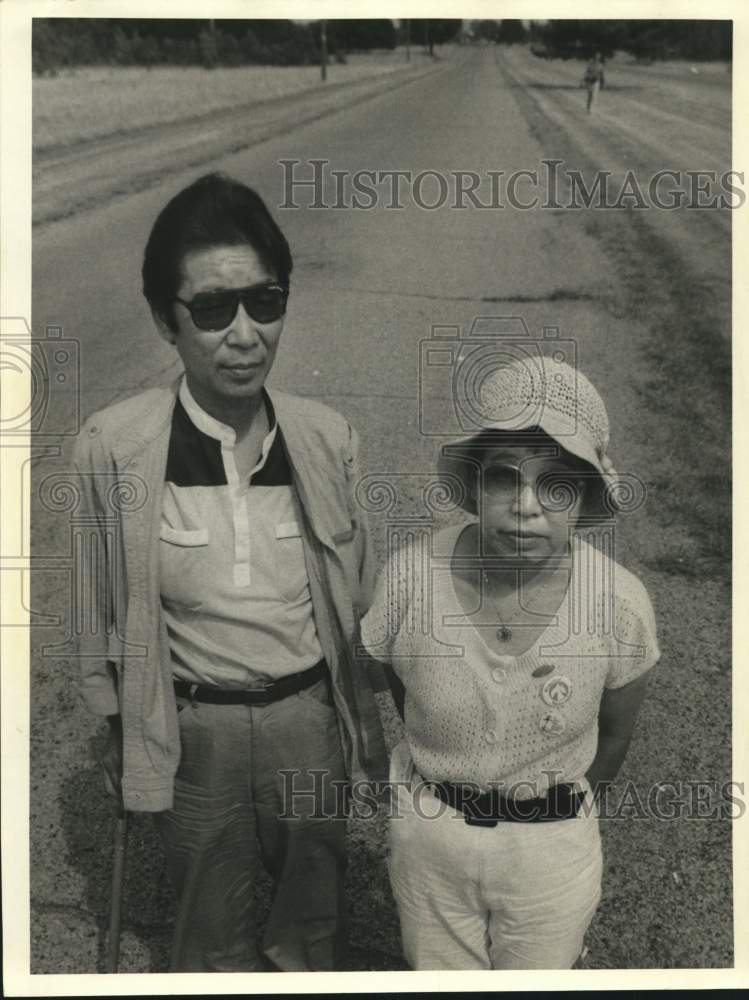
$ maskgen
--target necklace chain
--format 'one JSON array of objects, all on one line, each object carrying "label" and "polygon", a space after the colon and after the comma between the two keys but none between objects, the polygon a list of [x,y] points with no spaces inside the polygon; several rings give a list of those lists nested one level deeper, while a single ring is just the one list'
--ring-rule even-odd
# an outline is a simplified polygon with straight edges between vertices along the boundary
[{"label": "necklace chain", "polygon": [[[496,635],[499,640],[503,642],[507,642],[512,638],[513,634],[511,627],[504,621],[494,600],[491,594],[491,589],[487,572],[482,569],[481,574],[484,582],[486,594],[494,610],[500,626],[496,631]],[[541,591],[545,590],[547,585],[542,585]]]},{"label": "necklace chain", "polygon": [[500,626],[495,633],[498,640],[505,642],[509,641],[512,637],[512,630],[503,620],[496,605],[490,593],[490,587],[487,572],[482,569],[482,575],[486,589],[487,596],[488,596],[498,620]]}]

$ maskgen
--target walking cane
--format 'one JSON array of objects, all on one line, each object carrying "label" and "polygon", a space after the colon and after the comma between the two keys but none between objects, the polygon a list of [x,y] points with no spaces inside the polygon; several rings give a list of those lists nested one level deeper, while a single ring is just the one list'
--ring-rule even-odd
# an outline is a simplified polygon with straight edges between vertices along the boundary
[{"label": "walking cane", "polygon": [[106,970],[109,974],[118,972],[120,941],[125,856],[128,826],[128,812],[120,805],[117,815],[114,840],[111,900]]}]

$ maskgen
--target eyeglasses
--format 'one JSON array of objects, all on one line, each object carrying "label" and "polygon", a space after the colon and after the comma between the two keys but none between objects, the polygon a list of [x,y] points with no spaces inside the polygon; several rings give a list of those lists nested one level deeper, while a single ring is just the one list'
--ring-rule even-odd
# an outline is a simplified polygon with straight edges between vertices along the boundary
[{"label": "eyeglasses", "polygon": [[288,295],[288,289],[277,283],[265,283],[238,289],[220,290],[198,294],[189,302],[178,297],[174,299],[189,310],[193,324],[200,330],[214,332],[226,329],[236,317],[240,301],[251,318],[257,322],[264,324],[275,322],[285,314]]},{"label": "eyeglasses", "polygon": [[569,510],[583,496],[584,478],[575,469],[563,467],[549,469],[540,473],[537,477],[526,477],[520,467],[507,464],[485,466],[482,479],[484,492],[494,499],[502,501],[508,501],[518,498],[523,487],[527,485],[532,487],[540,505],[549,511],[558,511]]}]

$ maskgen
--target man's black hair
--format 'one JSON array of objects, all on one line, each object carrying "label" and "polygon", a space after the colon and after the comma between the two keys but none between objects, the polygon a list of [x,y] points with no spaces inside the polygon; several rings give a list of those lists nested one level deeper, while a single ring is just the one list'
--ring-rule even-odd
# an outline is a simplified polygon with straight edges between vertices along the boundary
[{"label": "man's black hair", "polygon": [[173,308],[174,300],[183,279],[182,266],[186,253],[223,245],[249,245],[258,255],[263,264],[287,289],[293,264],[289,244],[260,196],[248,186],[222,173],[212,173],[203,176],[172,198],[159,214],[153,226],[145,249],[142,269],[143,293],[152,309],[174,330],[176,326]]}]

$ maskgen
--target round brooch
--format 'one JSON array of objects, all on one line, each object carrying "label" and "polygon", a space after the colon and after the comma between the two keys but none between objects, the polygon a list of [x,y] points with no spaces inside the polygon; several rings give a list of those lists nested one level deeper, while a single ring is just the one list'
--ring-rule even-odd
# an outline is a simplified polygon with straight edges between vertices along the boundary
[{"label": "round brooch", "polygon": [[570,679],[563,675],[554,675],[545,682],[541,691],[541,696],[545,704],[549,706],[554,706],[563,704],[567,702],[571,696],[572,690],[572,683]]},{"label": "round brooch", "polygon": [[559,735],[564,732],[565,726],[565,722],[561,714],[554,710],[550,710],[542,715],[539,726],[540,730],[545,734],[554,736]]}]

